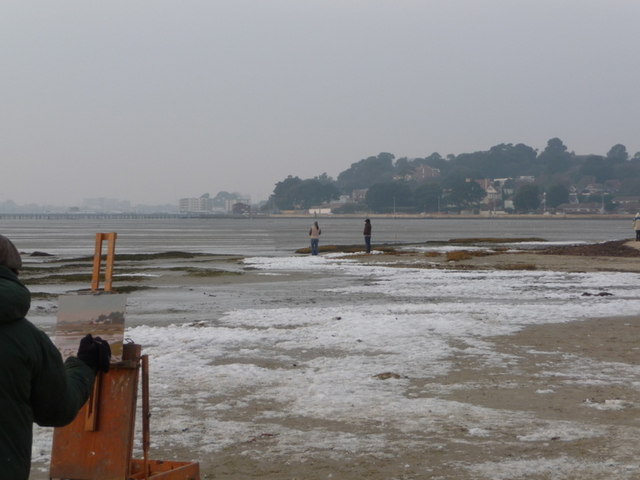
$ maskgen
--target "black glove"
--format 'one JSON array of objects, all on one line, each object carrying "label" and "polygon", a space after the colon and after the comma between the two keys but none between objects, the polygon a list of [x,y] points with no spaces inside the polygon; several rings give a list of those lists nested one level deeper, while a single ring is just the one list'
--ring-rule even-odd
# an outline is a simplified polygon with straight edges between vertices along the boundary
[{"label": "black glove", "polygon": [[111,350],[107,341],[103,340],[99,337],[94,337],[90,334],[88,334],[83,338],[81,339],[77,355],[77,357],[97,372],[98,371],[108,372],[110,364],[111,354]]}]

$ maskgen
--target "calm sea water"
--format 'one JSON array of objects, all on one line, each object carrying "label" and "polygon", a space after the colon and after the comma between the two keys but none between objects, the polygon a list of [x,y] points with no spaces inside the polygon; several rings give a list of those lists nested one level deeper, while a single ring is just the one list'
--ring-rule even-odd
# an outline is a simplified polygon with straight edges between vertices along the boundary
[{"label": "calm sea water", "polygon": [[[313,218],[283,218],[271,217],[239,219],[221,218],[205,219],[119,220],[13,220],[0,222],[0,232],[14,241],[19,249],[26,252],[39,251],[61,255],[89,255],[93,254],[96,232],[118,232],[117,253],[161,252],[173,250],[255,256],[274,256],[289,255],[295,250],[308,245],[308,231]],[[633,237],[630,219],[596,219],[534,218],[530,219],[490,218],[455,218],[437,219],[373,218],[373,243],[417,243],[469,237],[539,237],[550,241],[573,242],[599,242]],[[327,218],[318,218],[322,231],[321,244],[362,244],[363,218]]]}]

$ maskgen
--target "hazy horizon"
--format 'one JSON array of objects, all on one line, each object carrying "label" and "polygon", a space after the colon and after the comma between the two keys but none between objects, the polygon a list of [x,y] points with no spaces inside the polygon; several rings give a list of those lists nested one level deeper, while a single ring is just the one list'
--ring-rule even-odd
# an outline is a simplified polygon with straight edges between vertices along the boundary
[{"label": "hazy horizon", "polygon": [[475,152],[502,143],[523,143],[542,151],[550,138],[557,137],[576,154],[605,154],[614,144],[625,144],[630,155],[640,150],[640,100],[636,86],[640,65],[635,49],[640,3],[630,0],[551,1],[453,0],[442,2],[423,0],[335,0],[155,1],[92,3],[64,0],[55,3],[9,1],[0,5],[0,50],[3,60],[0,153],[5,168],[0,200],[23,204],[80,205],[84,199],[100,197],[127,200],[135,204],[163,204],[223,190],[250,195],[253,203],[267,198],[276,183],[289,175],[310,178],[325,172],[334,178],[353,163],[383,151],[408,158]]}]

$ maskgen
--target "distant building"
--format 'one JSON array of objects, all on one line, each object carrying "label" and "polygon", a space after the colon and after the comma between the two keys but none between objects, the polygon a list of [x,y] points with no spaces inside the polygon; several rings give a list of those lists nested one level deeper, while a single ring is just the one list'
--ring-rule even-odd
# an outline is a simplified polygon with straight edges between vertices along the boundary
[{"label": "distant building", "polygon": [[440,170],[436,168],[431,167],[427,165],[419,165],[412,171],[403,175],[398,176],[393,179],[400,180],[422,182],[428,179],[440,177]]},{"label": "distant building", "polygon": [[497,178],[493,180],[493,184],[496,189],[500,191],[503,198],[508,197],[514,194],[515,190],[514,188],[515,182],[512,178]]},{"label": "distant building", "polygon": [[569,203],[574,205],[579,203],[578,193],[576,187],[572,185],[572,186],[569,187]]},{"label": "distant building", "polygon": [[494,210],[497,208],[502,206],[501,197],[501,193],[492,186],[494,185],[489,185],[485,188],[486,194],[484,200],[483,198],[483,203],[490,207]]},{"label": "distant building", "polygon": [[531,183],[535,182],[535,176],[520,176],[515,179],[519,182],[524,183]]},{"label": "distant building", "polygon": [[615,202],[618,206],[618,210],[622,213],[634,214],[636,212],[640,211],[640,196],[615,196]]},{"label": "distant building", "polygon": [[181,198],[179,201],[179,213],[209,213],[213,211],[213,203],[211,198],[207,197],[200,197],[196,198]]},{"label": "distant building", "polygon": [[[196,198],[181,198],[179,201],[179,213],[214,213],[218,214],[233,213],[238,210],[242,211],[250,207],[250,198],[244,198],[230,199],[225,201],[224,207],[215,205],[215,199],[210,198],[208,195],[204,195]],[[241,205],[238,207],[235,205]]]},{"label": "distant building", "polygon": [[603,213],[601,204],[597,202],[593,202],[591,203],[585,203],[579,204],[567,203],[559,205],[556,209],[557,211],[561,211],[566,214],[588,214]]},{"label": "distant building", "polygon": [[590,184],[589,184],[583,189],[582,193],[584,194],[595,195],[599,195],[603,193],[604,189],[602,184],[592,183]]},{"label": "distant building", "polygon": [[365,200],[368,189],[360,189],[356,190],[352,190],[351,198],[354,203],[363,203]]},{"label": "distant building", "polygon": [[327,215],[332,214],[332,209],[329,207],[312,207],[308,209],[308,213],[314,215]]},{"label": "distant building", "polygon": [[81,208],[82,211],[88,212],[115,213],[129,212],[133,209],[129,201],[106,198],[100,197],[102,198],[96,198],[84,199]]}]

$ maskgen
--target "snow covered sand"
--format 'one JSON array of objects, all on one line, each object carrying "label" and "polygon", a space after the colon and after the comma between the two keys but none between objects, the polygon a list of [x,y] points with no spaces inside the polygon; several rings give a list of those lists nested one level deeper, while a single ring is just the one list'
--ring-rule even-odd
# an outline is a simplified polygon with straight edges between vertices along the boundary
[{"label": "snow covered sand", "polygon": [[[244,264],[258,275],[280,278],[290,300],[236,308],[207,318],[207,303],[201,304],[193,322],[159,326],[142,324],[128,329],[127,336],[142,345],[151,362],[152,456],[156,458],[200,461],[203,478],[246,479],[324,479],[328,478],[407,479],[631,479],[640,476],[637,440],[640,433],[638,414],[640,320],[614,317],[640,312],[640,276],[634,272],[471,271],[364,263],[348,256],[326,255],[315,257],[247,258]],[[50,431],[36,428],[33,479],[46,478]],[[306,277],[323,279],[317,292],[302,287]],[[135,305],[129,316],[143,315],[143,307]],[[191,294],[203,296],[200,289],[191,287]],[[133,304],[145,303],[142,295]]]}]

